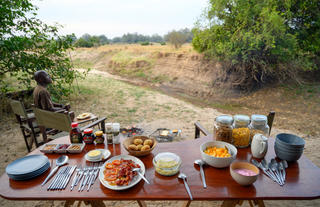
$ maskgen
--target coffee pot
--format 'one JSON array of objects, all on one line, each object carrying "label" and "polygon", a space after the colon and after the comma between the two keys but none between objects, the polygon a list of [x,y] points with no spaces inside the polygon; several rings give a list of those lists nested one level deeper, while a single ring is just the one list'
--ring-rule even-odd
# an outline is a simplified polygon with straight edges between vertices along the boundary
[{"label": "coffee pot", "polygon": [[254,135],[251,145],[251,148],[252,156],[256,158],[262,158],[266,155],[268,148],[268,138],[261,134],[258,133]]}]

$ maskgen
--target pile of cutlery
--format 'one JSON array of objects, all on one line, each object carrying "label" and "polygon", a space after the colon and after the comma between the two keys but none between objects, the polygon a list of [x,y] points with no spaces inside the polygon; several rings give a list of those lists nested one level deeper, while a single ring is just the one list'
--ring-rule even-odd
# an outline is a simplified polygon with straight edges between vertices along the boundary
[{"label": "pile of cutlery", "polygon": [[50,184],[47,189],[50,190],[60,190],[65,189],[68,184],[71,177],[77,166],[67,166],[60,168],[59,172],[56,175]]},{"label": "pile of cutlery", "polygon": [[268,163],[264,158],[261,162],[257,162],[259,161],[253,159],[252,162],[255,166],[259,168],[270,178],[281,186],[283,186],[285,183],[286,174],[285,170],[288,166],[288,163],[284,160],[283,160],[278,163],[275,159],[270,159],[272,160]]},{"label": "pile of cutlery", "polygon": [[79,190],[79,192],[84,190],[87,185],[87,191],[89,191],[91,186],[93,185],[99,174],[100,168],[102,164],[103,163],[94,163],[93,165],[82,168],[78,168],[77,172],[73,179],[71,186],[71,192],[74,188],[74,187],[78,185],[79,184],[78,192]]}]

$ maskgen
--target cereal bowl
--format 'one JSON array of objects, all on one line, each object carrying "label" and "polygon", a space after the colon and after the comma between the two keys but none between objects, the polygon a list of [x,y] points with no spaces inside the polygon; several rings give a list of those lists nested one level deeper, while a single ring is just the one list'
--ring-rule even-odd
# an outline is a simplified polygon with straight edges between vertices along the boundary
[{"label": "cereal bowl", "polygon": [[[202,160],[206,162],[209,165],[213,167],[220,168],[228,167],[231,163],[236,157],[237,153],[237,150],[235,146],[226,142],[220,141],[211,141],[201,144],[200,149]],[[211,155],[209,155],[204,152],[208,147],[227,148],[231,156],[232,157],[215,157]]]},{"label": "cereal bowl", "polygon": [[233,179],[239,184],[245,186],[253,184],[256,181],[259,174],[259,169],[255,166],[250,163],[246,162],[233,162],[230,166],[230,173]]}]

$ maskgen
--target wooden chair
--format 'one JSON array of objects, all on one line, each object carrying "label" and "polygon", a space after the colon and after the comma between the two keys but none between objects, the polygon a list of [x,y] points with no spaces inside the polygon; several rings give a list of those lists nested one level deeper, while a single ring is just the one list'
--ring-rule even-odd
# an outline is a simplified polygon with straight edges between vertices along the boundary
[{"label": "wooden chair", "polygon": [[34,114],[31,109],[25,109],[24,105],[22,101],[10,99],[10,103],[12,110],[16,117],[18,123],[19,123],[21,131],[23,135],[28,152],[30,152],[32,148],[33,143],[35,143],[36,147],[40,146],[40,144],[42,144],[37,141],[37,136],[39,135],[40,131],[39,127],[37,125]]},{"label": "wooden chair", "polygon": [[[43,137],[43,142],[48,142],[48,134],[55,130],[58,130],[62,132],[67,132],[68,134],[71,130],[71,124],[72,122],[69,115],[67,111],[63,113],[58,113],[44,110],[37,108],[33,108],[35,115],[36,119]],[[100,125],[101,130],[105,133],[105,117],[103,117],[85,126],[80,128],[81,131],[85,130],[85,129]],[[50,139],[54,138],[56,138],[67,135],[66,134],[66,133],[59,133]]]},{"label": "wooden chair", "polygon": [[[200,121],[199,123],[198,121],[194,123],[195,127],[195,139],[199,138],[200,136],[200,132],[206,136],[210,135],[211,133],[203,127],[200,123]],[[270,111],[267,117],[269,129],[269,135],[270,135],[273,123],[274,117],[275,117],[275,113],[274,111]]]}]

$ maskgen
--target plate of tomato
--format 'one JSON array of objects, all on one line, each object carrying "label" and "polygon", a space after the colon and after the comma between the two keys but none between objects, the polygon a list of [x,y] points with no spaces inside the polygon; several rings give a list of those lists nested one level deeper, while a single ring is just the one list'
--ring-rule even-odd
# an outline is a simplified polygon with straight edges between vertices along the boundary
[{"label": "plate of tomato", "polygon": [[141,174],[145,175],[145,167],[142,161],[134,156],[126,155],[119,155],[114,157],[113,157],[106,161],[101,168],[99,175],[99,179],[102,184],[106,187],[113,190],[124,190],[132,187],[141,181],[141,177],[131,170],[135,168],[140,168]]}]

